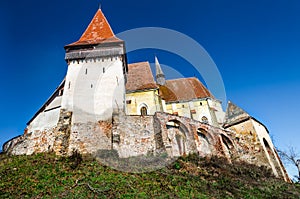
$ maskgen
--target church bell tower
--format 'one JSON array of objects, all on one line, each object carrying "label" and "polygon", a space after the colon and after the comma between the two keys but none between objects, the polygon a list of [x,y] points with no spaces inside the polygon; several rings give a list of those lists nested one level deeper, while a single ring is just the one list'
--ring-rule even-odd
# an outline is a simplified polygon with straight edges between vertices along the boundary
[{"label": "church bell tower", "polygon": [[73,113],[73,123],[79,123],[101,121],[107,121],[111,119],[113,114],[125,110],[125,89],[127,66],[125,46],[124,42],[115,36],[103,12],[99,8],[89,25],[81,37],[77,42],[65,46],[66,55],[65,59],[68,64],[68,69],[66,77],[62,102],[62,109]]}]

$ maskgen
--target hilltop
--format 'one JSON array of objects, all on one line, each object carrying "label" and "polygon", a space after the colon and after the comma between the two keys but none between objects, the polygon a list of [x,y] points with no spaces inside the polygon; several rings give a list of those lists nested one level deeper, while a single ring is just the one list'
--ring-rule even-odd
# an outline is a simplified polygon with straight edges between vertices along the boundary
[{"label": "hilltop", "polygon": [[275,178],[270,170],[266,168],[239,162],[228,163],[225,159],[215,157],[209,158],[200,158],[196,155],[191,155],[187,157],[182,157],[165,168],[156,171],[145,173],[129,173],[117,171],[101,164],[92,157],[82,157],[79,153],[75,153],[70,157],[59,157],[49,153],[45,153],[28,156],[8,156],[4,154],[0,154],[0,198],[114,198],[300,198],[300,186],[297,184],[290,184]]}]

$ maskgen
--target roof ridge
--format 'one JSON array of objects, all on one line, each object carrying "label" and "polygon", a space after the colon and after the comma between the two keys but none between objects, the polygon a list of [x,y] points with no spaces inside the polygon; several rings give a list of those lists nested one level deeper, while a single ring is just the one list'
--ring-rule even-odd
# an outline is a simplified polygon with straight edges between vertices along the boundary
[{"label": "roof ridge", "polygon": [[167,81],[180,80],[186,79],[185,80],[191,79],[195,79],[202,83],[198,78],[194,77],[180,77],[182,78],[171,79],[165,80]]},{"label": "roof ridge", "polygon": [[148,61],[143,61],[139,62],[133,63],[128,63],[128,65],[139,64],[143,63],[147,63],[150,64],[150,62]]}]

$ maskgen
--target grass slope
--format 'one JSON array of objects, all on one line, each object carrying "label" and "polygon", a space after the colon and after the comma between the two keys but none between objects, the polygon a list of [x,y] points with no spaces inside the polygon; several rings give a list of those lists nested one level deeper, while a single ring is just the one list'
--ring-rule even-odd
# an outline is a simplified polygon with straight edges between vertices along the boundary
[{"label": "grass slope", "polygon": [[80,155],[76,154],[71,157],[67,158],[58,157],[52,154],[40,154],[29,156],[20,156],[10,157],[0,154],[0,198],[93,198],[223,198],[300,198],[300,186],[296,184],[289,184],[277,179],[272,176],[270,171],[263,167],[258,167],[243,163],[228,164],[225,160],[214,157],[210,159],[200,158],[194,155],[179,159],[166,168],[154,172],[137,174],[120,172],[100,164],[91,158],[86,158],[82,159]]}]

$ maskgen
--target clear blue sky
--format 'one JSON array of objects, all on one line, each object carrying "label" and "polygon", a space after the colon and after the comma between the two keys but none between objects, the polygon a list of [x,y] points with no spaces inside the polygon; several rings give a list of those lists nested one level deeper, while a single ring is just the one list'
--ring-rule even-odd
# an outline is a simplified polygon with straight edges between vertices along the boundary
[{"label": "clear blue sky", "polygon": [[[216,63],[225,83],[227,98],[240,106],[253,116],[264,123],[268,128],[276,146],[283,149],[290,145],[297,147],[300,140],[299,121],[300,107],[299,103],[300,93],[300,0],[294,0],[250,0],[230,0],[194,1],[166,0],[139,1],[101,0],[102,9],[109,21],[115,33],[139,27],[162,27],[172,29],[183,33],[193,38],[204,47]],[[46,1],[30,0],[26,1],[2,0],[0,4],[0,61],[1,70],[0,77],[0,90],[1,94],[0,105],[0,145],[10,138],[23,133],[26,123],[34,114],[55,89],[63,78],[66,72],[67,66],[64,60],[64,51],[63,46],[78,40],[98,8],[99,1],[59,0]],[[180,69],[185,63],[167,53],[151,51],[150,53],[140,52],[128,54],[129,62],[142,61],[146,60],[153,61],[153,53],[158,53],[161,63]]]}]

